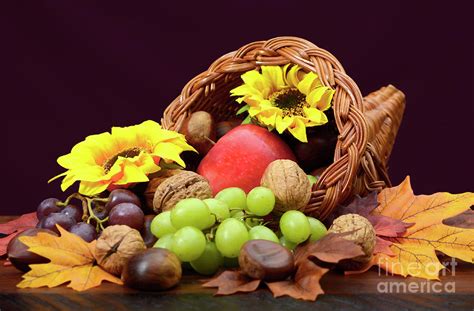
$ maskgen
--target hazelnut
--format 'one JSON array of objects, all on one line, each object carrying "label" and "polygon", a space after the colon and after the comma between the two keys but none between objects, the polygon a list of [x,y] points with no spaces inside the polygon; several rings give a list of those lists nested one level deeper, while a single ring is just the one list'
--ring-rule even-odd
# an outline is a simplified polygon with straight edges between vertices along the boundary
[{"label": "hazelnut", "polygon": [[22,236],[35,236],[39,233],[47,233],[52,235],[57,236],[57,234],[51,230],[38,228],[31,228],[19,233],[8,243],[7,250],[7,254],[10,261],[17,269],[25,272],[30,270],[29,264],[36,264],[45,263],[49,262],[49,260],[37,254],[28,251],[28,247],[18,239]]},{"label": "hazelnut", "polygon": [[242,271],[251,278],[272,281],[283,280],[290,276],[294,269],[294,258],[292,254],[288,249],[273,241],[261,240],[250,240],[242,246],[239,257],[239,264]]},{"label": "hazelnut", "polygon": [[166,249],[160,248],[152,248],[131,257],[127,264],[125,266],[122,274],[122,278],[125,284],[130,287],[141,290],[166,290],[178,284],[182,275],[181,263],[175,254]]},{"label": "hazelnut", "polygon": [[105,228],[97,241],[95,251],[95,258],[100,266],[110,273],[116,275],[120,275],[125,264],[130,257],[145,250],[146,248],[145,244],[139,232],[125,225],[115,225]]},{"label": "hazelnut", "polygon": [[185,135],[187,142],[195,148],[201,156],[205,156],[215,143],[216,137],[216,128],[214,120],[211,114],[207,112],[203,111],[196,111],[189,116],[184,122],[180,132]]},{"label": "hazelnut", "polygon": [[298,210],[303,212],[311,197],[311,184],[305,172],[300,168],[296,162],[289,160],[275,160],[268,165],[261,179],[261,185],[272,190],[275,195],[275,206],[273,212],[280,215],[289,210]]},{"label": "hazelnut", "polygon": [[371,260],[375,246],[376,238],[375,230],[370,222],[363,216],[356,214],[346,214],[335,219],[328,232],[337,233],[350,233],[343,238],[352,241],[360,246],[365,254],[349,260],[343,260],[338,265],[345,270],[358,270]]},{"label": "hazelnut", "polygon": [[158,186],[155,192],[153,203],[153,210],[157,213],[172,209],[180,200],[187,198],[207,199],[212,197],[212,190],[207,180],[199,174],[189,171],[183,171],[182,173],[169,177]]}]

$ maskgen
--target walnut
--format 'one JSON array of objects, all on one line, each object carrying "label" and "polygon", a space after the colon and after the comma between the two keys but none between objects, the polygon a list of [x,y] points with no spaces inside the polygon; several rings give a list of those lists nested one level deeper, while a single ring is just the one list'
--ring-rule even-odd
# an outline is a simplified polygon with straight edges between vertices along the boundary
[{"label": "walnut", "polygon": [[97,241],[94,255],[99,265],[107,271],[115,275],[120,275],[124,266],[130,257],[145,250],[146,248],[145,244],[139,232],[125,225],[114,225],[106,228],[98,239]]},{"label": "walnut", "polygon": [[339,266],[345,270],[358,270],[371,260],[375,246],[376,238],[375,230],[370,222],[364,217],[357,214],[346,214],[335,219],[328,232],[339,233],[352,232],[343,238],[353,241],[357,244],[360,245],[365,255],[362,255],[349,260],[344,260],[339,263]]},{"label": "walnut", "polygon": [[207,180],[199,174],[189,171],[185,171],[181,173],[168,178],[157,187],[153,201],[153,210],[157,213],[171,209],[181,200],[187,198],[207,199],[212,197],[212,190]]},{"label": "walnut", "polygon": [[275,207],[273,211],[277,214],[281,214],[288,210],[299,210],[303,212],[311,197],[311,184],[305,172],[300,168],[296,162],[289,160],[276,160],[269,164],[265,171],[261,180],[261,185],[272,190],[276,197]]},{"label": "walnut", "polygon": [[180,169],[164,169],[153,175],[155,176],[155,177],[151,179],[148,183],[146,188],[144,192],[144,195],[147,207],[151,210],[153,210],[153,201],[156,190],[158,186],[162,183],[168,178],[175,175],[179,174],[186,171]]}]

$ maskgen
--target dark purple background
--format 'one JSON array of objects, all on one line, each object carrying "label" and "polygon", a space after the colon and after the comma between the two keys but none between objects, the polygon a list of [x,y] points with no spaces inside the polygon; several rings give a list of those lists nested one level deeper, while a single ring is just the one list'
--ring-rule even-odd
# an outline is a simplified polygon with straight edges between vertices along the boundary
[{"label": "dark purple background", "polygon": [[391,160],[390,174],[394,183],[399,183],[407,174],[411,175],[415,193],[431,193],[439,191],[461,192],[474,190],[472,149],[474,128],[473,79],[473,34],[467,30],[471,24],[470,10],[455,1],[445,2],[440,6],[431,1],[382,2],[340,1],[291,1],[265,1],[258,4],[253,1],[221,1],[209,6],[207,1],[180,2],[128,1],[126,5],[112,4],[106,5],[101,1],[38,1],[21,4],[17,1],[9,1],[16,6],[1,10],[8,16],[2,19],[2,59],[1,73],[6,79],[2,83],[1,102],[6,138],[2,151],[3,195],[1,214],[18,214],[34,210],[39,201],[46,197],[59,194],[59,181],[49,185],[45,181],[63,171],[54,161],[87,135],[107,131],[114,125],[131,125],[147,119],[159,120],[163,111],[189,79],[205,69],[216,58],[247,43],[282,35],[301,36],[332,52],[343,64],[364,94],[391,83],[405,92],[408,100],[405,116]]}]

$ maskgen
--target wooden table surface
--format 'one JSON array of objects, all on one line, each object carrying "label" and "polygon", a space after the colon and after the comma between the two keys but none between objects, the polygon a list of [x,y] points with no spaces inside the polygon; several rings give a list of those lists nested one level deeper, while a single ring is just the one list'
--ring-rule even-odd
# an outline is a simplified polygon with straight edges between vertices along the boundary
[{"label": "wooden table surface", "polygon": [[[76,292],[64,286],[55,288],[19,289],[15,286],[21,279],[22,273],[11,266],[3,266],[4,260],[0,260],[0,311],[12,310],[143,310],[159,308],[163,310],[252,310],[256,309],[265,310],[347,310],[405,310],[409,309],[424,310],[474,310],[474,265],[460,264],[455,267],[455,273],[449,272],[442,278],[440,283],[414,278],[405,278],[397,276],[386,276],[384,272],[380,276],[376,267],[361,275],[344,276],[333,271],[324,276],[321,282],[322,287],[326,292],[314,302],[306,302],[287,297],[273,298],[270,292],[264,288],[250,294],[238,294],[230,296],[213,297],[214,289],[201,288],[200,277],[192,274],[184,276],[179,286],[167,292],[141,292],[105,282],[99,287],[83,292]],[[11,217],[0,217],[0,224]],[[388,293],[379,292],[387,288],[393,291]]]}]

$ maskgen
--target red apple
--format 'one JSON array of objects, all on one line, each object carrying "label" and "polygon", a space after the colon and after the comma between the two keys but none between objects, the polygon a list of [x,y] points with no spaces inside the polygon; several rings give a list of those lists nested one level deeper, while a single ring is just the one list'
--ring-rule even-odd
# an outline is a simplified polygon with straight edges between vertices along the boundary
[{"label": "red apple", "polygon": [[203,159],[200,164],[197,171],[198,173],[208,179],[214,194],[225,188],[232,187],[238,187],[248,192],[255,187],[259,186],[261,178],[267,166],[273,161],[279,159],[288,159],[296,161],[296,157],[286,143],[277,135],[268,131],[267,129],[254,125],[241,125],[231,130],[220,139]]}]

